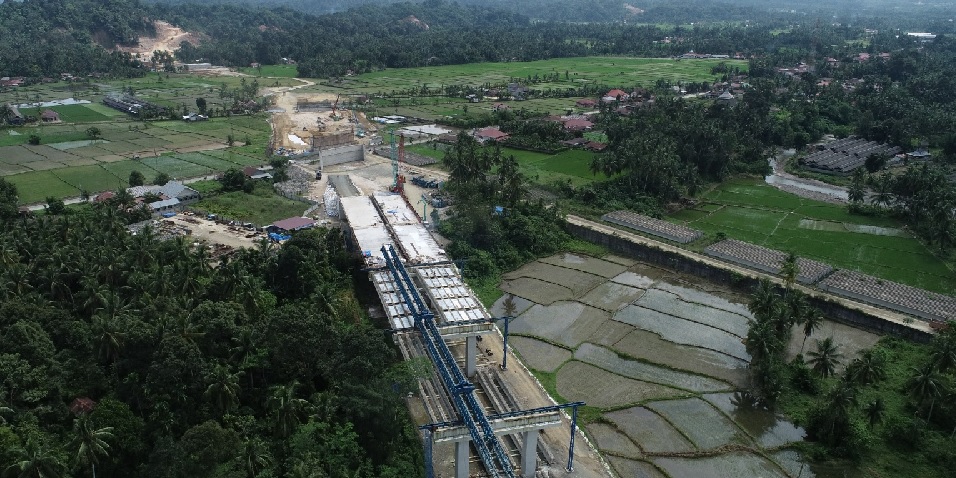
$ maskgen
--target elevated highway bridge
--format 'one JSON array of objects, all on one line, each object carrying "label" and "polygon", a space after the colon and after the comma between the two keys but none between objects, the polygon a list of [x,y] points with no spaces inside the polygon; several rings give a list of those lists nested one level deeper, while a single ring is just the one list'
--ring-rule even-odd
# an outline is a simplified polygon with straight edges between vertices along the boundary
[{"label": "elevated highway bridge", "polygon": [[[584,403],[556,404],[550,400],[528,371],[519,362],[506,371],[497,366],[479,366],[479,360],[494,352],[487,345],[502,345],[495,351],[508,358],[506,334],[502,343],[494,322],[499,319],[493,318],[462,279],[459,269],[428,231],[404,197],[395,194],[341,197],[340,215],[347,225],[345,232],[349,245],[362,256],[393,331],[393,338],[406,360],[426,356],[434,366],[433,377],[419,382],[419,395],[430,423],[421,426],[426,454],[427,476],[433,477],[433,446],[454,442],[454,477],[459,478],[474,476],[503,477],[610,476],[596,452],[586,447],[574,448],[577,407]],[[568,449],[566,460],[558,450],[555,438],[565,435]],[[575,469],[575,458],[583,455],[586,464],[580,472]],[[538,440],[546,430],[552,430],[550,440]]]}]

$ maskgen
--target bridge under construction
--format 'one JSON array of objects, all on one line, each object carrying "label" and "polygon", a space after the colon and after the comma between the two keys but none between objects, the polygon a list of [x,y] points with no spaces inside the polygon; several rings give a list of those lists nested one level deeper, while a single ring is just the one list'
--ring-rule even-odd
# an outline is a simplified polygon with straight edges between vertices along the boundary
[{"label": "bridge under construction", "polygon": [[[448,257],[403,195],[384,194],[369,196],[356,195],[339,198],[340,217],[346,222],[345,233],[349,246],[362,255],[393,332],[393,338],[406,360],[425,357],[435,366],[431,378],[419,381],[418,397],[408,404],[414,409],[423,409],[426,423],[419,423],[425,454],[427,476],[486,477],[514,477],[611,476],[595,451],[582,440],[575,423],[580,403],[555,404],[530,373],[507,348],[507,325],[510,317],[493,318],[462,279],[458,266]],[[506,332],[502,337],[494,322],[502,323]]]}]

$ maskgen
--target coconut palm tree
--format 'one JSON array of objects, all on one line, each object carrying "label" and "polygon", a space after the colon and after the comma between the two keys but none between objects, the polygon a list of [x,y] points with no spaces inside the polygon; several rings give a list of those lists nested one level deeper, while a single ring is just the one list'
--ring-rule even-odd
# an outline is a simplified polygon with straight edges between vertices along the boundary
[{"label": "coconut palm tree", "polygon": [[118,360],[124,342],[125,336],[120,325],[120,319],[109,317],[105,315],[98,314],[93,317],[92,328],[94,338],[98,345],[97,349],[100,360],[112,363]]},{"label": "coconut palm tree", "polygon": [[932,362],[930,362],[919,368],[915,367],[911,368],[911,376],[906,385],[909,392],[918,402],[920,406],[929,401],[929,408],[926,420],[930,421],[936,399],[941,396],[943,389],[943,377]]},{"label": "coconut palm tree", "polygon": [[799,267],[797,263],[797,256],[791,251],[785,259],[781,266],[780,274],[783,276],[787,290],[790,290],[799,274]]},{"label": "coconut palm tree", "polygon": [[812,366],[812,368],[826,378],[832,376],[835,372],[836,368],[842,363],[843,354],[839,352],[839,346],[834,344],[832,336],[817,342],[817,350],[809,352],[810,359],[808,361]]},{"label": "coconut palm tree", "polygon": [[949,328],[935,337],[932,344],[931,356],[931,360],[938,370],[944,372],[952,369],[956,369],[956,328],[954,323],[950,322]]},{"label": "coconut palm tree", "polygon": [[886,377],[886,356],[881,349],[867,349],[857,358],[852,361],[846,370],[846,374],[847,380],[863,385],[868,385],[881,380]]},{"label": "coconut palm tree", "polygon": [[276,434],[283,438],[290,436],[298,425],[302,416],[305,412],[308,402],[295,396],[299,383],[294,381],[287,385],[278,385],[271,388],[272,394],[268,401],[267,406],[275,414]]},{"label": "coconut palm tree", "polygon": [[866,404],[863,410],[871,428],[881,421],[885,412],[885,404],[881,398],[878,398]]},{"label": "coconut palm tree", "polygon": [[779,298],[774,290],[773,283],[767,280],[761,280],[754,292],[753,296],[747,307],[753,315],[758,318],[772,316],[779,303]]},{"label": "coconut palm tree", "polygon": [[204,393],[204,397],[211,401],[217,409],[221,411],[224,415],[239,405],[239,395],[241,391],[239,384],[239,377],[240,373],[233,373],[225,366],[220,365],[215,368],[210,377],[210,383]]},{"label": "coconut palm tree", "polygon": [[807,340],[815,330],[819,328],[823,321],[823,317],[818,308],[810,308],[804,318],[803,325],[803,331],[805,336],[799,353],[802,354]]},{"label": "coconut palm tree", "polygon": [[49,449],[40,444],[34,439],[30,437],[24,447],[15,449],[16,461],[4,470],[4,476],[14,478],[58,478],[62,476],[63,466],[58,457]]},{"label": "coconut palm tree", "polygon": [[112,431],[113,427],[106,427],[98,429],[94,427],[88,414],[83,414],[74,421],[74,431],[75,437],[73,443],[77,450],[76,459],[78,465],[90,464],[93,478],[96,477],[95,465],[97,464],[99,456],[108,456],[108,451],[110,447],[106,440],[113,438]]},{"label": "coconut palm tree", "polygon": [[255,478],[263,469],[272,463],[272,457],[265,442],[260,437],[254,437],[244,441],[241,450],[240,458],[242,462],[248,478]]}]

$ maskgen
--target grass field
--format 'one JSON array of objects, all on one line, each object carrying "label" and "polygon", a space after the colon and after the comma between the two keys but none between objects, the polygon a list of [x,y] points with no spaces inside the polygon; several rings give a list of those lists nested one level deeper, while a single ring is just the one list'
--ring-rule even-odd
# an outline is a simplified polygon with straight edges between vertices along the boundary
[{"label": "grass field", "polygon": [[306,203],[295,201],[276,195],[269,185],[259,185],[251,195],[241,192],[230,192],[203,199],[190,207],[209,213],[217,214],[228,219],[250,222],[258,226],[268,225],[278,220],[300,215],[309,207]]},{"label": "grass field", "polygon": [[[728,237],[762,245],[775,249],[794,252],[798,255],[822,261],[836,267],[859,271],[925,289],[952,294],[956,292],[956,274],[920,242],[903,230],[903,224],[891,218],[850,215],[844,207],[801,198],[766,185],[756,180],[738,180],[725,183],[702,195],[700,199],[704,202],[693,209],[685,209],[672,216],[671,220],[689,225],[712,236],[722,232]],[[851,231],[865,229],[856,225],[887,228],[881,235]]]},{"label": "grass field", "polygon": [[533,85],[532,89],[564,88],[586,84],[594,84],[619,87],[651,86],[659,79],[671,81],[702,81],[714,79],[709,69],[721,62],[746,70],[747,62],[740,60],[682,60],[615,57],[584,57],[543,60],[530,62],[484,63],[400,69],[389,69],[348,78],[340,85],[348,92],[386,92],[424,86],[436,88],[446,85],[469,85],[476,86],[507,83],[513,78],[525,79],[559,73],[559,81]]},{"label": "grass field", "polygon": [[[502,148],[502,155],[513,155],[518,162],[521,172],[532,181],[544,185],[549,185],[555,182],[564,182],[569,181],[576,186],[587,184],[605,178],[604,174],[594,175],[590,172],[589,166],[593,153],[582,150],[568,150],[554,155],[507,148]],[[445,154],[442,149],[434,149],[429,145],[415,145],[406,148],[410,151],[441,161]]]},{"label": "grass field", "polygon": [[89,107],[91,105],[67,105],[65,106],[57,106],[38,108],[20,108],[21,113],[27,116],[34,116],[38,117],[44,111],[49,109],[58,113],[62,122],[72,123],[108,121],[110,117]]},{"label": "grass field", "polygon": [[239,69],[240,72],[253,76],[284,78],[292,78],[298,76],[297,66],[293,65],[263,65],[259,68],[245,67]]}]

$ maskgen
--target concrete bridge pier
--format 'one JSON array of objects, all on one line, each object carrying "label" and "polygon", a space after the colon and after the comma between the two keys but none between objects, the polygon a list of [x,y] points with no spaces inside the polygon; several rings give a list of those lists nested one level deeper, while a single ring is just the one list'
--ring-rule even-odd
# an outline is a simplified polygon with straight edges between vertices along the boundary
[{"label": "concrete bridge pier", "polygon": [[475,376],[477,369],[477,354],[478,350],[477,345],[477,335],[471,335],[466,337],[466,350],[465,354],[466,358],[465,362],[466,368],[465,372],[467,377],[471,378]]},{"label": "concrete bridge pier", "polygon": [[537,466],[537,443],[540,429],[532,429],[524,433],[521,455],[521,469],[523,478],[534,478]]},{"label": "concrete bridge pier", "polygon": [[466,438],[463,440],[455,441],[455,478],[469,478],[469,458],[470,440]]}]

